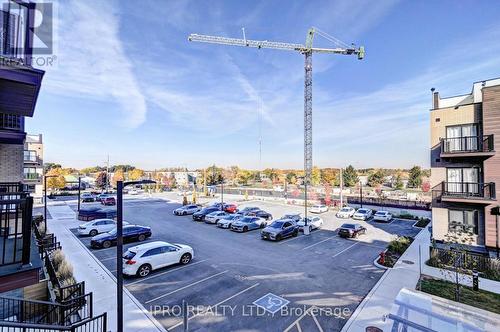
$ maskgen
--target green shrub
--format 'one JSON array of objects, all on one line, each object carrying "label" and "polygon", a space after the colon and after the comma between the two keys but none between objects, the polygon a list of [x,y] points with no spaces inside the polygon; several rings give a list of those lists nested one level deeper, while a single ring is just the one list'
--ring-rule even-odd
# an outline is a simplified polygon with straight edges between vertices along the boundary
[{"label": "green shrub", "polygon": [[388,246],[388,250],[397,254],[401,255],[404,253],[411,243],[411,239],[407,237],[401,236],[391,241]]},{"label": "green shrub", "polygon": [[485,278],[497,281],[500,281],[500,260],[498,259],[490,259],[487,269],[481,273],[481,276]]}]

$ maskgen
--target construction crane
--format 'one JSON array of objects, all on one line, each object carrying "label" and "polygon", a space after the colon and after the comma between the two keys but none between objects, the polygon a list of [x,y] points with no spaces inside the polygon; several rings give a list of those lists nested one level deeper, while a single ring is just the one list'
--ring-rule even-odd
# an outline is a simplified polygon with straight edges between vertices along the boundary
[{"label": "construction crane", "polygon": [[[305,62],[304,67],[305,71],[304,92],[304,162],[305,216],[307,218],[307,189],[311,182],[312,166],[312,53],[324,53],[346,55],[356,55],[359,60],[364,59],[365,51],[363,45],[357,48],[353,45],[348,45],[320,30],[314,27],[308,29],[305,45],[291,43],[253,40],[247,39],[244,28],[242,29],[243,33],[243,39],[194,34],[188,36],[189,41],[256,48],[260,49],[264,48],[293,51],[297,51],[305,56]],[[335,48],[321,48],[313,47],[313,41],[316,33],[337,45]],[[308,227],[305,227],[304,234],[308,234]]]}]

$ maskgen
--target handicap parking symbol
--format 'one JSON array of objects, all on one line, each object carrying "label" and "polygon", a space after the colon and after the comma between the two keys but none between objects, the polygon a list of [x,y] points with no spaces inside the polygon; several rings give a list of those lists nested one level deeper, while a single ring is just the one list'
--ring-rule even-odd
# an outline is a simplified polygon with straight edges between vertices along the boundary
[{"label": "handicap parking symbol", "polygon": [[290,303],[289,301],[281,297],[271,293],[268,293],[252,303],[259,307],[260,307],[269,312],[272,314],[276,313],[278,311],[283,307]]}]

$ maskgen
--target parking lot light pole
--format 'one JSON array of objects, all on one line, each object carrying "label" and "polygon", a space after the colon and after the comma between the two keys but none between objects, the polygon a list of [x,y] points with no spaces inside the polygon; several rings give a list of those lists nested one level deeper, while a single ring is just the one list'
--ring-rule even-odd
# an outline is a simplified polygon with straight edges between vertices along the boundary
[{"label": "parking lot light pole", "polygon": [[81,176],[79,176],[78,179],[78,209],[77,207],[78,212],[80,211],[80,207],[81,195]]},{"label": "parking lot light pole", "polygon": [[143,184],[155,184],[157,181],[149,180],[141,180],[139,181],[131,181],[125,182],[121,181],[117,181],[117,249],[116,253],[117,271],[117,332],[123,332],[123,271],[123,262],[122,258],[123,254],[123,190],[126,186],[130,185]]},{"label": "parking lot light pole", "polygon": [[44,216],[45,232],[47,232],[47,180],[48,178],[57,177],[56,175],[44,175]]}]

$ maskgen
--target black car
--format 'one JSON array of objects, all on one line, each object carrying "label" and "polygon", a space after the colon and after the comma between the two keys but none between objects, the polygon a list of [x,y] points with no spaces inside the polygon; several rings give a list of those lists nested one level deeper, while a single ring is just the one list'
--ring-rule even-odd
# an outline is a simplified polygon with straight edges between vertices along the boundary
[{"label": "black car", "polygon": [[260,208],[256,207],[246,207],[240,210],[238,208],[237,212],[243,215],[246,215],[248,213],[260,210]]},{"label": "black car", "polygon": [[196,221],[204,221],[206,215],[208,215],[208,214],[216,211],[220,211],[220,207],[216,207],[212,206],[211,207],[207,207],[202,209],[202,210],[197,212],[192,215],[193,220]]},{"label": "black car", "polygon": [[281,219],[288,219],[292,220],[296,223],[297,223],[302,220],[302,216],[301,218],[300,214],[287,214],[280,218]]},{"label": "black car", "polygon": [[245,213],[239,212],[246,216],[254,216],[265,219],[266,220],[270,220],[272,219],[272,215],[269,213],[263,210],[259,210],[250,211]]},{"label": "black car", "polygon": [[[141,226],[137,225],[127,225],[123,227],[123,238],[124,242],[143,241],[148,238],[152,235],[150,227]],[[111,231],[107,233],[103,233],[92,237],[91,242],[91,248],[108,248],[111,246],[116,244],[117,238],[117,230],[116,228]]]},{"label": "black car", "polygon": [[339,228],[338,233],[340,237],[349,238],[354,238],[361,234],[366,234],[367,229],[359,224],[344,224]]},{"label": "black car", "polygon": [[82,203],[83,202],[94,202],[95,200],[95,198],[93,194],[89,193],[83,193],[81,196]]}]

